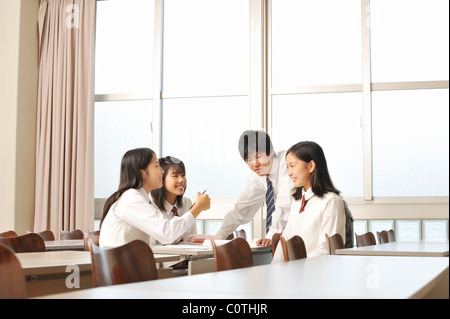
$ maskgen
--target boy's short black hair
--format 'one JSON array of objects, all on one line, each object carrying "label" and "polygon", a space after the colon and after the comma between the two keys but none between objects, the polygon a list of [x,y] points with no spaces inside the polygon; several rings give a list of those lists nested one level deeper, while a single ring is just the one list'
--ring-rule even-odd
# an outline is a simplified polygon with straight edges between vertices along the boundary
[{"label": "boy's short black hair", "polygon": [[273,152],[275,157],[275,154],[272,143],[270,137],[266,132],[259,130],[245,130],[241,135],[239,139],[238,146],[239,151],[240,155],[244,161],[247,161],[249,154],[256,152],[258,153],[263,152],[268,156]]}]

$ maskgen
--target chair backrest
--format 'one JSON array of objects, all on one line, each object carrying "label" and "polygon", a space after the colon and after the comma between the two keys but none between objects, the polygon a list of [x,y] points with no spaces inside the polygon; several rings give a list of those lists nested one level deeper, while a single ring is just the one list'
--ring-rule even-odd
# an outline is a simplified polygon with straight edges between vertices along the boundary
[{"label": "chair backrest", "polygon": [[367,232],[367,233],[360,235],[359,235],[355,233],[357,247],[361,247],[366,246],[376,245],[376,242],[374,234],[371,232]]},{"label": "chair backrest", "polygon": [[0,238],[18,237],[16,236],[18,236],[16,232],[11,230],[8,231],[0,233]]},{"label": "chair backrest", "polygon": [[335,250],[338,249],[342,249],[345,247],[342,236],[340,234],[336,233],[330,237],[328,234],[325,234],[325,235],[329,250],[328,251],[329,255],[335,255]]},{"label": "chair backrest", "polygon": [[240,238],[247,239],[245,230],[243,229],[239,229],[241,230],[236,230],[234,233],[234,238],[238,238],[238,237]]},{"label": "chair backrest", "polygon": [[99,246],[99,235],[95,235],[85,234],[84,239],[84,250],[86,251],[90,251],[90,247],[91,243],[93,243],[98,246]]},{"label": "chair backrest", "polygon": [[144,281],[157,279],[157,271],[155,261],[152,250],[148,244],[141,240],[135,240],[121,246],[113,248],[101,248],[91,242],[91,255],[92,261],[91,266],[94,285],[96,287]]},{"label": "chair backrest", "polygon": [[272,257],[274,254],[280,239],[281,235],[281,233],[274,233],[274,235],[272,237]]},{"label": "chair backrest", "polygon": [[[45,241],[55,241],[55,237],[53,232],[50,230],[46,230],[41,232],[36,232],[36,234],[40,235],[43,239]],[[28,231],[26,232],[31,233],[33,233],[34,232]]]},{"label": "chair backrest", "polygon": [[26,292],[25,277],[22,271],[21,265],[14,252],[10,247],[0,244],[0,299],[22,299],[27,297]]},{"label": "chair backrest", "polygon": [[385,230],[384,230],[380,232],[377,231],[377,236],[379,245],[380,244],[389,243],[389,239],[388,232]]},{"label": "chair backrest", "polygon": [[390,229],[388,232],[388,236],[389,242],[395,242],[396,240],[395,233],[393,229]]},{"label": "chair backrest", "polygon": [[68,240],[83,239],[84,237],[84,235],[82,231],[77,229],[78,230],[68,231],[61,231],[60,235],[60,239],[63,240]]},{"label": "chair backrest", "polygon": [[220,245],[216,247],[214,240],[211,240],[211,244],[213,249],[214,259],[215,257],[216,270],[219,271],[249,267],[253,266],[253,257],[252,252],[250,246],[246,240],[238,237],[225,244]]},{"label": "chair backrest", "polygon": [[90,231],[89,230],[88,235],[100,235],[100,230],[96,230],[92,231]]},{"label": "chair backrest", "polygon": [[284,260],[286,261],[290,261],[300,259],[307,258],[306,246],[305,245],[303,240],[300,236],[296,235],[286,241],[286,240],[282,235],[280,238],[280,242],[283,250]]},{"label": "chair backrest", "polygon": [[0,238],[0,244],[3,244],[11,248],[14,252],[18,253],[29,252],[42,252],[46,251],[45,243],[41,236],[35,233],[31,233],[20,236],[5,238]]}]

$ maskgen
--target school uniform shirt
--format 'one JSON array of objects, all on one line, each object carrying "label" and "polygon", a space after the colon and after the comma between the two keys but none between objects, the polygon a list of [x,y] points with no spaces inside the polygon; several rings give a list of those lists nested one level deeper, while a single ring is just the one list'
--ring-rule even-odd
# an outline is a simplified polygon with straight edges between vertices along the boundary
[{"label": "school uniform shirt", "polygon": [[[184,197],[182,199],[182,203],[181,207],[179,207],[176,202],[175,205],[170,204],[169,202],[165,201],[164,206],[165,210],[166,211],[162,212],[164,217],[168,220],[172,219],[174,216],[172,211],[173,207],[177,207],[177,212],[179,216],[183,216],[184,214],[189,213],[189,209],[191,208],[192,204],[192,203],[191,199]],[[196,223],[194,222],[192,226],[179,238],[177,238],[177,240],[173,243],[177,243],[181,240],[184,242],[188,242],[189,240],[190,235],[194,234],[198,234],[197,233]]]},{"label": "school uniform shirt", "polygon": [[272,215],[272,223],[265,238],[272,238],[274,233],[281,233],[285,227],[291,205],[291,201],[293,189],[293,184],[287,173],[286,160],[285,161],[286,151],[279,151],[276,157],[272,157],[272,164],[269,176],[260,176],[253,171],[249,172],[244,188],[230,211],[226,214],[221,227],[216,235],[221,236],[225,238],[233,232],[240,225],[250,222],[265,201],[267,186],[267,177],[271,180],[274,192],[275,204],[275,209]]},{"label": "school uniform shirt", "polygon": [[156,243],[169,244],[174,242],[179,238],[195,224],[195,217],[189,212],[185,213],[181,216],[167,219],[155,204],[149,202],[149,194],[142,188],[138,189],[129,189],[112,205],[102,224],[99,242],[101,247],[116,247],[137,239],[143,240],[151,245],[155,245]]},{"label": "school uniform shirt", "polygon": [[[284,232],[282,234],[286,241],[295,235],[299,235],[304,241],[308,258],[328,254],[328,247],[325,236],[326,232],[330,236],[338,233],[345,239],[345,217],[343,201],[342,197],[332,192],[327,193],[321,198],[315,195],[310,187],[304,194],[307,201],[304,211],[300,214],[302,199],[294,200]],[[276,249],[272,263],[284,261],[283,253],[279,243]]]}]

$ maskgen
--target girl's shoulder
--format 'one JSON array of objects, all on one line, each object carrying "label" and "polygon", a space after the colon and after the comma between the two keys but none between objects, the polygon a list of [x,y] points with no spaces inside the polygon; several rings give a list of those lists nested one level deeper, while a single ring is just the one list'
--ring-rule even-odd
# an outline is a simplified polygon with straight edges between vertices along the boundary
[{"label": "girl's shoulder", "polygon": [[332,201],[342,201],[342,197],[339,195],[333,192],[326,192],[322,197],[323,200],[327,202]]},{"label": "girl's shoulder", "polygon": [[147,202],[149,201],[149,197],[143,188],[138,189],[131,188],[129,189],[123,193],[120,199],[128,201],[142,201]]}]

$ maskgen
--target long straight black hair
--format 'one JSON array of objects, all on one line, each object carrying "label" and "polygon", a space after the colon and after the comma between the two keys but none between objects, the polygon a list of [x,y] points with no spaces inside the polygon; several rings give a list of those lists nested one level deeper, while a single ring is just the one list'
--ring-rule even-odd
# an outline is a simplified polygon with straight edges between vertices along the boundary
[{"label": "long straight black hair", "polygon": [[[152,198],[154,202],[161,211],[164,212],[166,211],[164,203],[165,203],[166,195],[167,192],[164,185],[167,174],[172,167],[174,171],[171,173],[178,174],[186,174],[185,166],[183,162],[175,157],[167,156],[159,159],[159,164],[161,168],[162,168],[164,172],[162,176],[163,187],[151,191]],[[176,203],[178,208],[182,208],[182,201],[183,195],[178,195],[176,199]]]},{"label": "long straight black hair", "polygon": [[124,155],[121,162],[119,189],[109,197],[106,201],[103,208],[103,214],[100,224],[100,228],[112,205],[121,197],[124,192],[132,188],[137,189],[141,188],[143,184],[143,180],[141,170],[145,170],[149,164],[156,155],[153,150],[146,148],[138,148],[127,151]]},{"label": "long straight black hair", "polygon": [[[317,143],[309,141],[303,141],[305,142],[300,142],[290,147],[286,153],[286,155],[291,153],[299,159],[307,163],[311,161],[315,161],[315,169],[311,177],[311,187],[313,192],[316,196],[321,197],[328,192],[333,192],[339,195],[340,191],[334,186],[329,173],[325,156],[322,148]],[[302,193],[303,187],[299,187],[294,189],[293,198],[297,200],[302,199]]]}]

